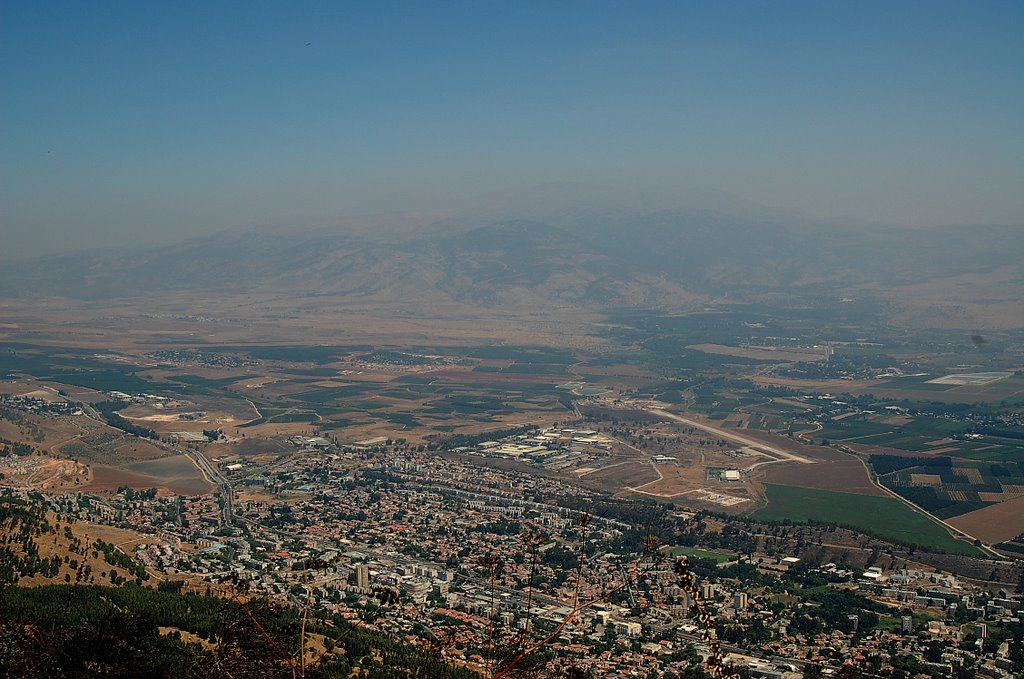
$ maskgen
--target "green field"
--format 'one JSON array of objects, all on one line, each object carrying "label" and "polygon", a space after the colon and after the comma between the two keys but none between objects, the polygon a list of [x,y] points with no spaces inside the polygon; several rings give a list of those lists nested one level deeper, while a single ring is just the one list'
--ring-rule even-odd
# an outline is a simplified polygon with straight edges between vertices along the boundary
[{"label": "green field", "polygon": [[[888,424],[870,421],[864,421],[853,418],[846,418],[842,420],[830,420],[823,423],[822,429],[815,433],[814,437],[844,440],[858,439],[871,436],[878,436],[892,432],[894,427]],[[800,426],[805,429],[809,427],[805,425]]]},{"label": "green field", "polygon": [[305,403],[318,405],[341,400],[351,397],[359,397],[372,392],[375,388],[374,384],[356,383],[338,387],[318,388],[289,395],[289,399]]},{"label": "green field", "polygon": [[841,524],[905,543],[914,544],[922,548],[982,557],[982,552],[969,544],[955,539],[941,526],[897,500],[889,497],[869,496],[825,490],[766,484],[768,506],[754,513],[752,518],[769,521],[782,521],[788,519],[796,522],[813,521]]},{"label": "green field", "polygon": [[899,448],[914,451],[926,451],[932,448],[929,444],[933,441],[961,433],[968,427],[959,421],[950,421],[932,417],[920,417],[901,426],[870,420],[862,420],[852,417],[826,422],[821,430],[814,435],[818,437],[842,440],[856,440],[861,443]]},{"label": "green field", "polygon": [[735,560],[737,556],[722,553],[704,550],[698,548],[685,546],[681,546],[670,549],[669,553],[670,557],[686,556],[696,558],[712,560],[716,563],[722,563]]},{"label": "green field", "polygon": [[961,444],[961,449],[956,456],[970,459],[984,461],[1000,461],[1024,463],[1024,441],[1009,439],[998,439],[994,437],[989,437],[983,442],[967,442]]},{"label": "green field", "polygon": [[59,373],[42,376],[43,379],[63,384],[88,388],[100,391],[121,391],[127,393],[151,393],[160,387],[167,386],[148,382],[136,376],[134,372],[129,372],[118,370],[96,370],[92,371],[79,371]]}]

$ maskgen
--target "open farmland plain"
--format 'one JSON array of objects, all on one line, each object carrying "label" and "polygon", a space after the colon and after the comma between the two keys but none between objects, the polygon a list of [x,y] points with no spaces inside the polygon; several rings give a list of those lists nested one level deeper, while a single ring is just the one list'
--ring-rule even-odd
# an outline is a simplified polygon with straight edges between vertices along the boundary
[{"label": "open farmland plain", "polygon": [[[217,481],[193,459],[200,452],[222,471],[241,464],[240,479],[310,453],[307,439],[368,450],[393,442],[414,448],[456,450],[463,458],[561,478],[601,492],[732,514],[831,521],[867,528],[856,502],[897,502],[886,489],[987,541],[1017,536],[1011,508],[1017,506],[1016,463],[1024,461],[1024,436],[1013,416],[1024,392],[1024,378],[1015,373],[1009,335],[1004,354],[979,354],[964,368],[963,349],[949,350],[954,335],[928,335],[921,345],[882,335],[867,342],[842,325],[821,326],[821,310],[785,310],[787,334],[778,333],[776,319],[743,304],[677,315],[618,313],[606,315],[536,311],[516,318],[467,308],[446,310],[444,317],[408,308],[332,307],[328,297],[295,306],[295,299],[231,295],[209,301],[202,316],[171,302],[155,313],[124,304],[116,309],[75,309],[50,325],[62,312],[54,308],[11,308],[0,353],[0,386],[10,394],[45,393],[88,405],[80,416],[52,416],[43,427],[30,413],[0,419],[0,437],[33,444],[38,451],[83,465],[61,482],[100,492],[126,485],[185,494],[209,493]],[[879,471],[870,460],[883,456],[951,459],[949,478],[920,469]],[[789,497],[819,490],[826,510],[803,516]],[[490,452],[476,447],[492,436],[534,452]],[[94,409],[112,400],[128,429],[112,426]],[[932,549],[962,548],[960,541],[927,540]],[[945,536],[949,530],[922,514],[910,513]],[[1001,530],[983,530],[989,516],[999,517]],[[550,429],[545,440],[515,442]],[[154,439],[141,438],[130,427],[152,432]],[[882,532],[900,540],[896,528]]]}]

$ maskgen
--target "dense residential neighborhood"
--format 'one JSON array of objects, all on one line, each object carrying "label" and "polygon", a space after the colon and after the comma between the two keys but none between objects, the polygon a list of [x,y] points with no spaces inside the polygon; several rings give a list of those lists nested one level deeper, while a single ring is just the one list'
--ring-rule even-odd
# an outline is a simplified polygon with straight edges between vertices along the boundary
[{"label": "dense residential neighborhood", "polygon": [[470,465],[454,456],[410,452],[398,446],[346,447],[329,444],[312,454],[294,456],[268,470],[239,464],[222,464],[235,492],[233,519],[224,521],[223,498],[171,496],[125,489],[109,498],[77,491],[48,499],[61,516],[128,527],[152,538],[117,547],[135,560],[156,580],[182,580],[191,591],[243,580],[248,591],[300,607],[310,605],[339,614],[361,625],[427,646],[443,635],[451,640],[442,653],[447,660],[471,667],[486,667],[488,642],[524,633],[539,637],[557,631],[542,649],[550,662],[585,666],[597,676],[618,677],[683,672],[711,654],[690,594],[681,588],[676,563],[684,554],[698,579],[697,600],[712,614],[727,661],[757,677],[841,676],[852,659],[861,670],[937,676],[1015,676],[1022,659],[1019,591],[995,591],[951,573],[808,562],[795,556],[749,550],[703,549],[660,542],[665,534],[699,535],[716,517],[681,513],[643,535],[630,517],[573,508],[599,504],[596,498],[574,486],[536,476]]}]

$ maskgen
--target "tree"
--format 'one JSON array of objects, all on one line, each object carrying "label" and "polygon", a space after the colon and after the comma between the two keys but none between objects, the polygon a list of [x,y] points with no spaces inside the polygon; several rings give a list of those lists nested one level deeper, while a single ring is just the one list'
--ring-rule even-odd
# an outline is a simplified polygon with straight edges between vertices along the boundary
[{"label": "tree", "polygon": [[820,665],[813,663],[808,663],[803,670],[803,679],[820,679],[824,676],[823,671]]}]

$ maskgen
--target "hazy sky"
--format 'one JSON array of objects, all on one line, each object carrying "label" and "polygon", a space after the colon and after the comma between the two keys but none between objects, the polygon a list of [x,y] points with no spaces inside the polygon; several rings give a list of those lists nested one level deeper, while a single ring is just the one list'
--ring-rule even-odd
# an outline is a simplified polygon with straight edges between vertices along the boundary
[{"label": "hazy sky", "polygon": [[651,185],[715,188],[755,201],[822,215],[899,223],[1024,223],[1024,2],[1010,2],[630,2],[475,2],[158,2],[9,2],[0,9],[0,257],[204,232],[247,224],[403,205],[405,195],[461,196],[504,187],[564,180],[632,187]]}]

